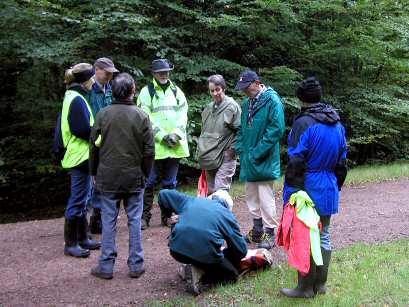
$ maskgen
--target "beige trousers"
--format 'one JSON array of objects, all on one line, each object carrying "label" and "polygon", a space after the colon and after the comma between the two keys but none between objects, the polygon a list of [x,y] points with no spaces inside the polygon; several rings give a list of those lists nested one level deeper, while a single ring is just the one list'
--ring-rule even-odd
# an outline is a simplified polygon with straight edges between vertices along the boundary
[{"label": "beige trousers", "polygon": [[256,219],[262,218],[263,226],[269,228],[273,228],[277,227],[275,220],[276,220],[276,209],[273,186],[273,181],[264,181],[260,182],[245,182],[246,203],[253,218]]}]

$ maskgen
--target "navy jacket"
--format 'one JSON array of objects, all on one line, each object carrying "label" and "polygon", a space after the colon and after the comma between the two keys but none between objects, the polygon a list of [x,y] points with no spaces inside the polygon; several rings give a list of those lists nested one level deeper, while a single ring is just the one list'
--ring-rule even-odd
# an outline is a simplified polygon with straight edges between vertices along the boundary
[{"label": "navy jacket", "polygon": [[166,216],[170,217],[173,212],[179,215],[179,221],[173,228],[169,240],[169,244],[170,250],[203,263],[218,263],[223,257],[223,253],[220,249],[225,241],[228,248],[233,254],[240,255],[242,259],[247,253],[247,245],[243,237],[240,232],[239,225],[234,215],[227,207],[222,200],[211,200],[206,198],[192,197],[174,190],[165,190],[160,191],[158,201],[159,205]]},{"label": "navy jacket", "polygon": [[347,149],[346,145],[345,130],[336,111],[332,106],[323,103],[319,103],[307,108],[302,108],[301,113],[295,120],[288,138],[288,150],[289,160],[286,171],[283,196],[285,205],[293,192],[300,190],[306,191],[313,201],[319,214],[322,216],[330,215],[338,212],[339,192],[344,182],[347,173],[346,164]]}]

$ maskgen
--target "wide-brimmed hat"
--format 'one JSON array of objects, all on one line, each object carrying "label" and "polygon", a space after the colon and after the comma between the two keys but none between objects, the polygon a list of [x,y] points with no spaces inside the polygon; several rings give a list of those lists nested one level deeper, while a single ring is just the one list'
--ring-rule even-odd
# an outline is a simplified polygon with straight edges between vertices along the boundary
[{"label": "wide-brimmed hat", "polygon": [[152,72],[156,73],[159,72],[171,71],[174,69],[174,65],[171,63],[166,59],[157,59],[152,61],[151,68]]}]

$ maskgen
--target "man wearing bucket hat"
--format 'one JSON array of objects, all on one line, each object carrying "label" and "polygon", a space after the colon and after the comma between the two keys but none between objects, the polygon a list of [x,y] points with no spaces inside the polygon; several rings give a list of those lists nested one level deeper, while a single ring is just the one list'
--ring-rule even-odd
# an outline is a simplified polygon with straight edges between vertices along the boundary
[{"label": "man wearing bucket hat", "polygon": [[259,248],[271,249],[274,245],[274,233],[276,212],[273,185],[273,180],[280,178],[280,151],[279,142],[284,133],[285,128],[283,106],[280,96],[275,90],[262,84],[256,72],[252,71],[244,71],[240,76],[235,89],[244,92],[247,97],[243,101],[242,108],[241,127],[237,136],[236,151],[240,156],[240,180],[245,182],[246,203],[253,218],[253,226],[246,238],[249,243],[257,243]]},{"label": "man wearing bucket hat", "polygon": [[[99,111],[112,103],[112,93],[111,82],[114,73],[120,72],[116,69],[112,60],[106,57],[102,57],[97,59],[94,64],[94,68],[95,72],[94,78],[95,82],[89,94],[89,98],[91,109],[94,117],[94,119]],[[102,233],[101,213],[101,209],[95,204],[99,203],[91,198],[92,206],[92,213],[90,217],[90,229],[91,233],[98,234]]]},{"label": "man wearing bucket hat", "polygon": [[[161,179],[162,189],[175,189],[177,184],[177,175],[180,158],[189,157],[189,153],[186,130],[188,105],[183,91],[172,82],[169,78],[170,72],[174,69],[174,65],[170,63],[168,59],[157,59],[152,62],[151,67],[153,78],[141,91],[137,100],[137,105],[143,109],[149,116],[151,121],[155,140],[155,158],[154,165],[147,180],[144,196],[144,208],[142,218],[142,229],[146,229],[149,225],[154,196],[154,187]],[[167,225],[167,220],[162,214],[161,219],[163,225]]]}]

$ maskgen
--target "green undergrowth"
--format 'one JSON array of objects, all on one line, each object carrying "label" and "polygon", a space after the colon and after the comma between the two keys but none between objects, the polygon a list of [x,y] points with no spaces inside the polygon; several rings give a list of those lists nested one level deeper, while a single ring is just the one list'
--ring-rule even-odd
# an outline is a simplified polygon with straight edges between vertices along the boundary
[{"label": "green undergrowth", "polygon": [[147,303],[152,306],[295,306],[409,306],[409,263],[407,259],[409,252],[409,239],[404,239],[397,241],[372,245],[360,243],[344,249],[334,251],[327,284],[329,289],[329,294],[317,296],[313,299],[290,299],[280,295],[280,287],[293,287],[296,283],[296,271],[283,264],[266,271],[247,277],[233,285],[221,286],[206,293],[196,298],[188,295],[170,300],[164,301],[151,301]]}]

